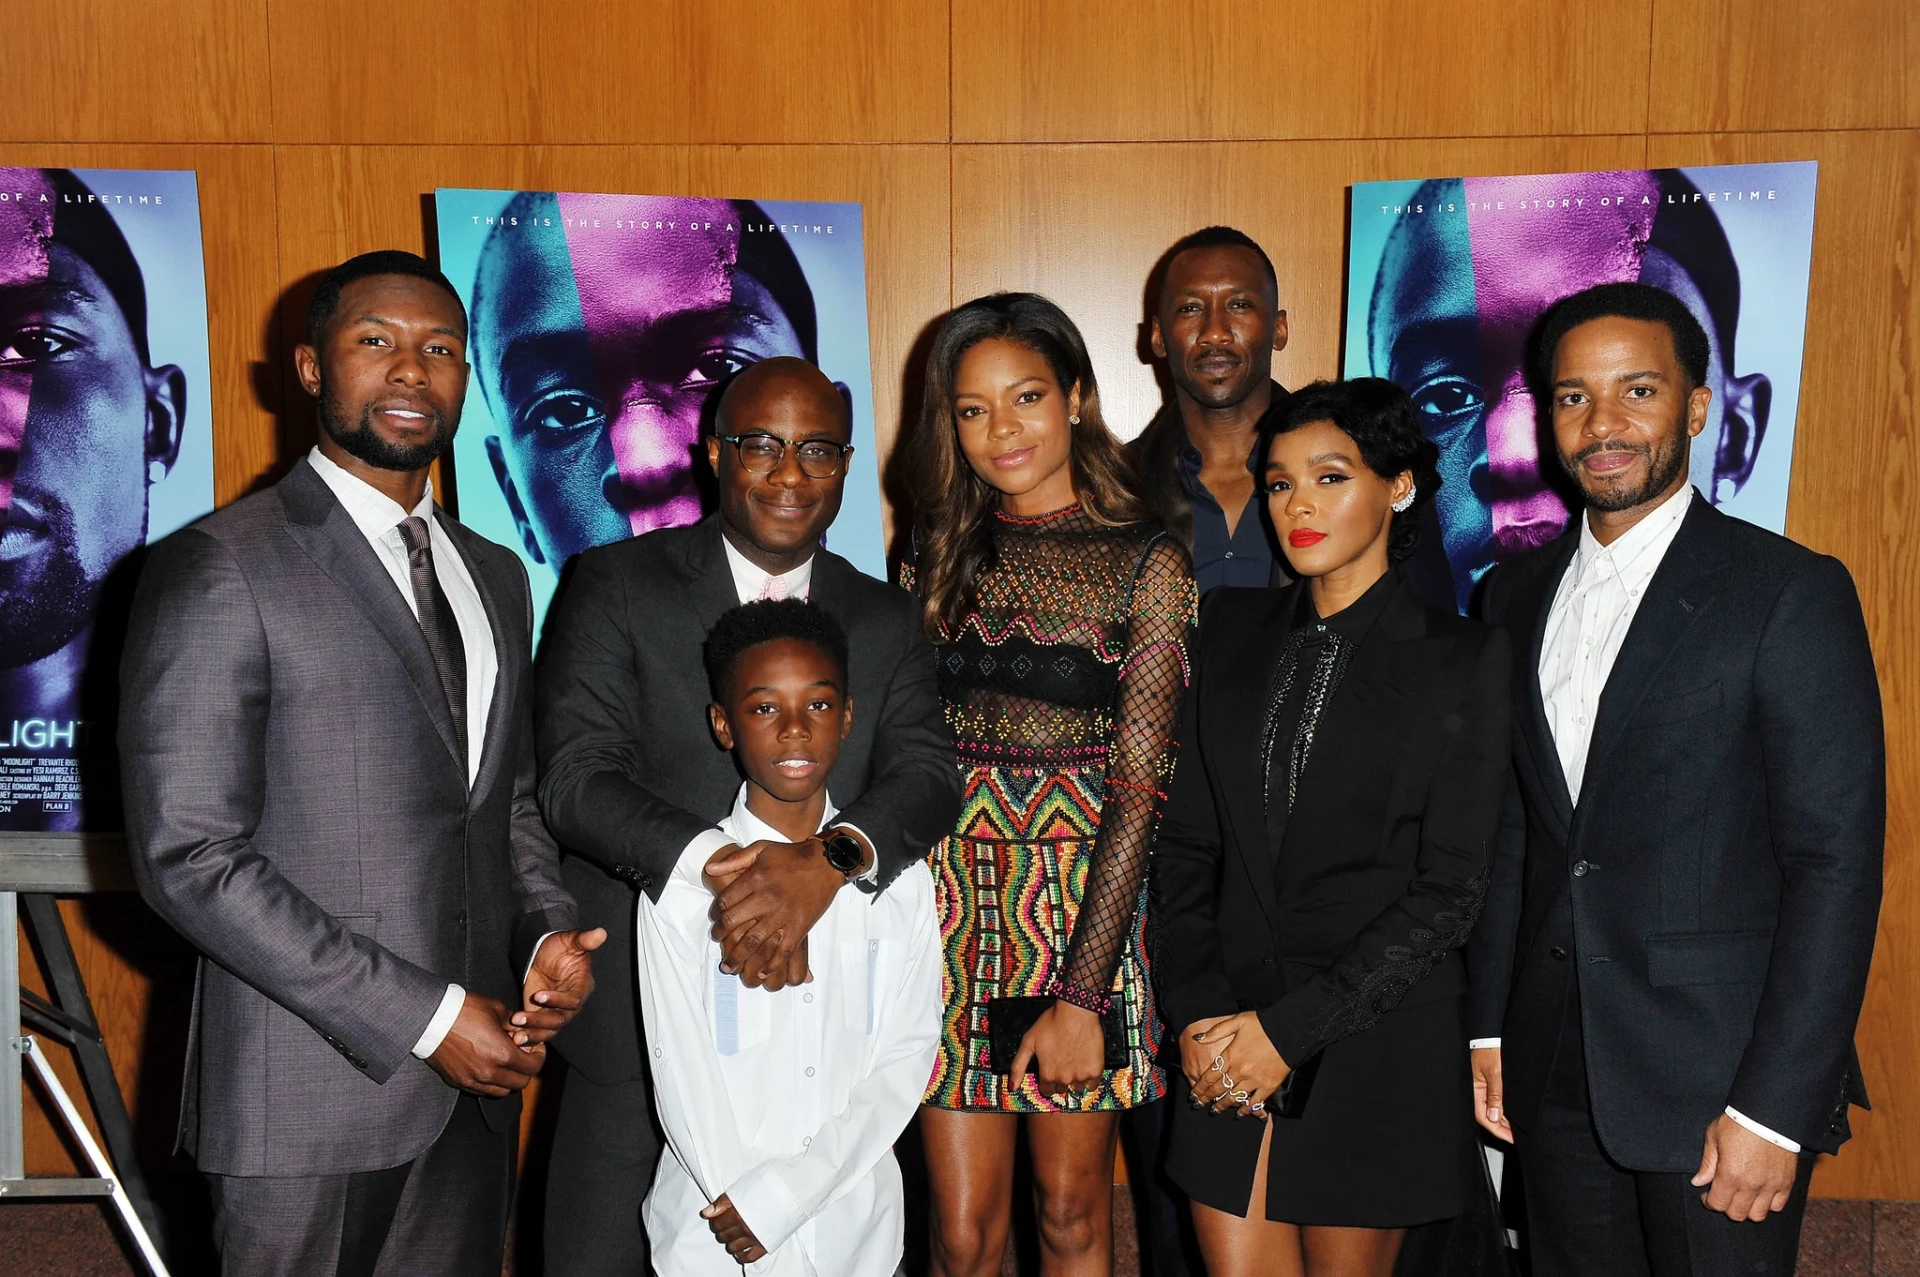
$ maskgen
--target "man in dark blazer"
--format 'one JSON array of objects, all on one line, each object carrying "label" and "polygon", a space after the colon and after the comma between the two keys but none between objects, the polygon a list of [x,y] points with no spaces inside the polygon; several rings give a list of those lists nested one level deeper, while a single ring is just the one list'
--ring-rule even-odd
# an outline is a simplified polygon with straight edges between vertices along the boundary
[{"label": "man in dark blazer", "polygon": [[[910,595],[862,573],[820,544],[840,505],[850,446],[851,415],[841,390],[805,360],[778,357],[754,364],[727,386],[706,451],[719,486],[719,514],[693,527],[661,530],[582,553],[556,603],[540,659],[538,719],[542,808],[564,849],[563,876],[588,919],[613,933],[599,975],[602,993],[555,1043],[569,1064],[549,1178],[546,1261],[550,1277],[648,1272],[639,1213],[657,1158],[632,965],[636,890],[657,898],[670,874],[698,875],[711,858],[752,865],[721,899],[724,954],[746,983],[775,989],[805,977],[804,937],[840,889],[881,889],[949,831],[960,801],[959,776],[938,698],[933,654]],[[839,822],[815,840],[734,847],[717,828],[741,785],[741,775],[709,731],[702,643],[713,622],[740,602],[767,597],[807,597],[840,620],[851,642],[850,692],[859,712],[831,779]]]},{"label": "man in dark blazer", "polygon": [[177,533],[154,549],[139,586],[122,668],[121,746],[130,850],[142,896],[201,951],[179,1136],[211,1183],[217,1242],[228,1274],[452,1274],[499,1277],[523,1089],[542,1064],[545,1041],[579,1005],[589,986],[588,955],[605,933],[581,933],[535,804],[528,581],[513,555],[471,533],[434,506],[427,474],[457,426],[466,380],[464,310],[447,281],[412,253],[357,256],[323,278],[295,364],[304,387],[319,398],[320,443],[284,480]]},{"label": "man in dark blazer", "polygon": [[1878,687],[1859,600],[1842,564],[1718,512],[1688,486],[1688,444],[1709,420],[1708,339],[1681,301],[1645,284],[1614,284],[1576,294],[1548,314],[1540,340],[1554,444],[1586,507],[1567,535],[1494,573],[1484,598],[1487,618],[1511,629],[1515,653],[1515,767],[1521,800],[1498,852],[1484,917],[1470,949],[1476,1104],[1482,1126],[1518,1144],[1536,1274],[1790,1274],[1815,1152],[1834,1152],[1848,1135],[1847,1103],[1865,1103],[1852,1042],[1874,942],[1884,837],[1884,745]]}]

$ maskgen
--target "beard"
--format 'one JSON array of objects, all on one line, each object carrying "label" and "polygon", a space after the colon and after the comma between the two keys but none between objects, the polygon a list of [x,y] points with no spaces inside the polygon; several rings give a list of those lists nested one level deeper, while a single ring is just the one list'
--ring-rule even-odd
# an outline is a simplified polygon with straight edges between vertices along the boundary
[{"label": "beard", "polygon": [[357,423],[350,423],[348,411],[335,399],[330,388],[324,388],[317,407],[320,428],[347,453],[375,468],[392,471],[411,472],[425,469],[445,451],[452,438],[456,424],[436,409],[431,410],[432,434],[425,442],[411,446],[397,444],[380,437],[373,428],[371,404],[363,405]]},{"label": "beard", "polygon": [[[1664,446],[1602,442],[1592,444],[1570,457],[1562,457],[1563,467],[1578,486],[1588,508],[1607,513],[1615,513],[1646,504],[1664,493],[1688,467],[1689,451],[1687,445],[1685,408],[1675,420],[1673,434]],[[1636,453],[1646,458],[1646,480],[1634,487],[1604,487],[1596,491],[1583,482],[1581,464],[1587,458],[1606,451]]]},{"label": "beard", "polygon": [[50,543],[42,552],[0,570],[0,668],[20,668],[34,663],[64,648],[89,624],[97,611],[102,582],[88,576],[79,556],[72,508],[52,493],[35,492],[35,502],[45,513]]}]

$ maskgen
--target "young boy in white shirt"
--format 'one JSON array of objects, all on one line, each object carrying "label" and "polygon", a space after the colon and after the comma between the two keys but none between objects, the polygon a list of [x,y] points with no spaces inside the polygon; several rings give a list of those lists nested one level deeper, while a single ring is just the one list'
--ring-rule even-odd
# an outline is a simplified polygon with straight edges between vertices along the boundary
[{"label": "young boy in white shirt", "polygon": [[[808,936],[810,981],[775,992],[747,987],[720,969],[721,948],[711,936],[713,895],[726,886],[689,865],[678,868],[654,903],[642,895],[638,915],[638,977],[657,1107],[669,1142],[642,1210],[656,1272],[665,1276],[748,1273],[816,1277],[892,1277],[904,1250],[904,1214],[900,1172],[891,1150],[922,1098],[931,1071],[940,1024],[940,949],[930,869],[917,862],[878,894],[842,889]],[[852,723],[846,634],[830,615],[808,602],[750,602],[720,617],[704,649],[715,700],[708,711],[715,740],[733,753],[746,780],[722,828],[740,847],[761,839],[800,841],[816,833],[836,815],[825,785]]]}]

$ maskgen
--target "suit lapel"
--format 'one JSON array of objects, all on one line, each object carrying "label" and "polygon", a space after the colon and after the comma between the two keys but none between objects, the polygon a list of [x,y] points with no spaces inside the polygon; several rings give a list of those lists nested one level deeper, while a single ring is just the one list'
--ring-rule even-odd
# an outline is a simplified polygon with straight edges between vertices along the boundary
[{"label": "suit lapel", "polygon": [[[1722,586],[1731,561],[1713,523],[1722,517],[1696,493],[1684,521],[1653,578],[1628,630],[1599,701],[1585,769],[1589,781],[1602,775],[1609,753],[1619,744],[1626,724],[1656,678]],[[1582,792],[1592,793],[1596,785],[1585,783]]]},{"label": "suit lapel", "polygon": [[1556,823],[1562,841],[1569,835],[1573,814],[1573,802],[1545,709],[1539,673],[1546,629],[1553,600],[1579,546],[1578,512],[1568,532],[1554,546],[1544,567],[1524,588],[1511,613],[1517,632],[1521,657],[1520,681],[1525,691],[1514,708],[1519,729],[1527,747],[1523,755],[1539,790],[1548,799],[1548,811]]},{"label": "suit lapel", "polygon": [[689,575],[688,596],[703,631],[710,629],[726,611],[740,604],[736,584],[722,544],[721,524],[718,516],[711,516],[698,527],[698,535],[690,540],[686,563]]},{"label": "suit lapel", "polygon": [[502,593],[491,580],[473,546],[474,534],[438,508],[435,515],[465,563],[487,617],[494,646],[496,674],[483,735],[482,752],[469,795],[470,802],[477,802],[496,778],[503,764],[503,754],[511,732],[508,707],[514,703],[521,664],[510,655],[517,649],[506,622]]},{"label": "suit lapel", "polygon": [[[1236,725],[1222,749],[1222,757],[1248,759],[1250,774],[1228,787],[1227,812],[1239,812],[1234,846],[1241,852],[1245,870],[1271,928],[1277,925],[1278,912],[1274,884],[1275,851],[1285,833],[1286,815],[1279,815],[1270,825],[1264,801],[1267,759],[1262,754],[1262,738],[1274,681],[1298,605],[1301,584],[1270,592],[1270,610],[1250,629],[1256,646],[1248,658],[1231,664],[1245,673],[1227,682],[1222,696],[1208,698],[1224,723]],[[1233,803],[1230,792],[1237,787],[1246,793],[1245,803]]]},{"label": "suit lapel", "polygon": [[302,459],[279,486],[291,537],[342,590],[395,652],[407,673],[422,706],[454,761],[461,757],[445,695],[421,627],[376,554],[344,508],[307,461]]}]

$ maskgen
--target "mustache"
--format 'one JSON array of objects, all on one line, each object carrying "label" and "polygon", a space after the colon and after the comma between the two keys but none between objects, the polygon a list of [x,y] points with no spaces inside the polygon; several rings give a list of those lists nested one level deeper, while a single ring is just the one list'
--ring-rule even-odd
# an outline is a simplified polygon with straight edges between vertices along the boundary
[{"label": "mustache", "polygon": [[1642,444],[1618,443],[1611,441],[1601,441],[1589,445],[1573,455],[1568,461],[1566,468],[1571,472],[1588,458],[1604,452],[1630,452],[1651,459],[1652,450],[1650,446]]}]

